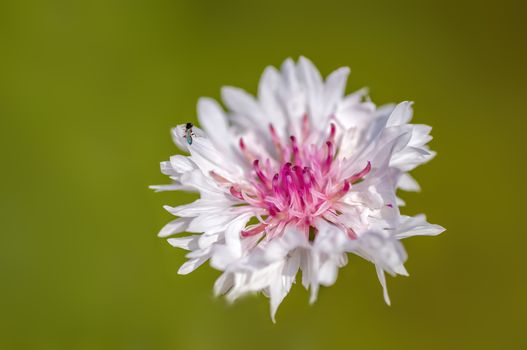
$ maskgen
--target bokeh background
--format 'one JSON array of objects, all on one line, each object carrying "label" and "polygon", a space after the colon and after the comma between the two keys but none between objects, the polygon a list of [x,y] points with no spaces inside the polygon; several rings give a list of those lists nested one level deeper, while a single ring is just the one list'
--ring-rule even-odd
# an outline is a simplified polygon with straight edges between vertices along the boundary
[{"label": "bokeh background", "polygon": [[[0,274],[0,349],[8,349],[392,349],[527,349],[527,296],[525,207],[526,199],[526,13],[523,1],[283,1],[175,1],[161,0],[21,1],[0,2]],[[195,105],[199,96],[219,97],[221,85],[236,85],[254,93],[263,67],[300,55],[310,57],[325,75],[344,64],[352,68],[348,92],[368,85],[375,103],[415,100],[415,122],[432,125],[437,159],[413,172],[423,187],[423,193],[402,195],[408,202],[405,214],[427,213],[429,220],[448,228],[439,238],[414,238],[405,242],[410,257],[407,266],[412,277],[388,278],[393,305],[386,307],[372,265],[353,257],[334,287],[322,289],[317,304],[309,306],[307,292],[297,285],[282,305],[275,325],[270,321],[267,298],[250,296],[233,305],[212,296],[212,284],[218,273],[206,265],[186,277],[176,273],[185,256],[155,235],[170,218],[161,205],[184,203],[191,197],[180,193],[153,194],[146,186],[166,182],[157,165],[177,151],[168,134],[171,126],[196,119]]]}]

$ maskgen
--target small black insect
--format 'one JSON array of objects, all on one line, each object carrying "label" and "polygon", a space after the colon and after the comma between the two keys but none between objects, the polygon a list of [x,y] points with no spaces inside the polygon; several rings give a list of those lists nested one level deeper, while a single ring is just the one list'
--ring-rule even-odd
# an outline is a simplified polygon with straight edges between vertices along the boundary
[{"label": "small black insect", "polygon": [[193,129],[193,124],[189,122],[185,124],[185,134],[186,140],[189,145],[191,145],[193,141],[192,136],[193,136],[192,127]]}]

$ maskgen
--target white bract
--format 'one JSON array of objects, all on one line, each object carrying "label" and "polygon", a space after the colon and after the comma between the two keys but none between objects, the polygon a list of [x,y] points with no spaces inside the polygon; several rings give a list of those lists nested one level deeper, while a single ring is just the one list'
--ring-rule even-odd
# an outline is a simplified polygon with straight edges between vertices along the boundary
[{"label": "white bract", "polygon": [[172,184],[151,187],[159,191],[185,190],[199,192],[200,198],[189,204],[165,208],[178,218],[166,225],[158,235],[162,238],[188,232],[195,234],[167,239],[171,245],[188,250],[187,261],[179,270],[180,275],[190,273],[209,259],[213,267],[223,272],[214,285],[215,294],[224,294],[231,301],[247,293],[262,292],[271,299],[271,318],[301,272],[302,284],[311,291],[311,302],[315,302],[320,285],[329,286],[335,283],[339,268],[347,264],[347,253],[359,255],[375,264],[386,302],[390,303],[386,289],[385,273],[407,275],[404,265],[406,254],[399,240],[416,235],[437,235],[444,230],[441,226],[428,224],[423,214],[415,217],[402,216],[399,211],[402,201],[396,197],[396,190],[419,191],[419,186],[407,172],[435,156],[426,145],[431,139],[429,126],[409,124],[412,117],[411,102],[377,108],[367,97],[365,89],[345,96],[345,87],[349,69],[341,67],[324,80],[311,62],[302,56],[297,63],[288,58],[279,70],[269,66],[263,73],[256,98],[238,88],[224,87],[221,93],[227,112],[214,100],[205,97],[198,101],[198,117],[201,129],[190,124],[179,125],[172,130],[173,141],[190,156],[176,155],[161,164],[161,171],[172,179]]}]

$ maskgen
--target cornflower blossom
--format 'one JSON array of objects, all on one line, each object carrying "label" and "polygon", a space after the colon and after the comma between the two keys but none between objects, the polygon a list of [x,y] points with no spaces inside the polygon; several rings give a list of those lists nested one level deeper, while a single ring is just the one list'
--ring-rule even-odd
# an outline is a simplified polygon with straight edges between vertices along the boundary
[{"label": "cornflower blossom", "polygon": [[444,231],[443,227],[427,223],[425,215],[403,216],[398,208],[404,204],[396,195],[396,190],[419,191],[419,184],[407,173],[436,155],[426,145],[431,139],[429,126],[409,123],[412,117],[412,106],[410,102],[377,107],[370,101],[364,89],[346,96],[345,89],[349,68],[339,68],[324,80],[309,59],[301,57],[297,63],[288,58],[279,69],[266,67],[259,84],[257,98],[238,88],[224,87],[221,93],[227,112],[214,99],[200,98],[197,108],[200,129],[189,123],[172,128],[172,136],[177,146],[190,156],[175,155],[161,165],[161,171],[173,180],[170,185],[151,186],[158,191],[199,191],[200,198],[189,204],[164,208],[177,217],[159,232],[160,238],[187,232],[194,234],[167,239],[172,246],[188,250],[187,261],[179,269],[179,274],[188,274],[208,260],[213,268],[223,272],[214,284],[214,292],[232,301],[248,293],[261,292],[270,298],[271,316],[274,322],[277,308],[289,291],[300,270],[303,287],[310,290],[310,301],[315,302],[320,285],[329,286],[335,283],[339,269],[347,264],[347,253],[355,254],[374,263],[386,303],[390,304],[384,272],[394,275],[408,275],[403,265],[407,257],[400,240],[415,235],[436,235]]}]

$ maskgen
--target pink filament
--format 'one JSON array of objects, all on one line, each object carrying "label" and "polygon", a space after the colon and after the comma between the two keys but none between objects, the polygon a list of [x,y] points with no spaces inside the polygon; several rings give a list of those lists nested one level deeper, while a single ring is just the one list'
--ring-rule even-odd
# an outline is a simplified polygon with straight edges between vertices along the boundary
[{"label": "pink filament", "polygon": [[316,219],[320,217],[330,221],[344,230],[350,238],[355,239],[356,235],[353,229],[340,223],[336,204],[347,194],[354,184],[362,180],[371,170],[371,163],[367,162],[366,168],[346,179],[341,178],[339,172],[341,161],[334,157],[337,152],[335,137],[337,130],[335,124],[331,123],[328,137],[323,147],[307,141],[313,139],[309,122],[309,118],[305,115],[302,122],[302,138],[301,142],[292,134],[289,145],[283,144],[273,125],[269,125],[269,131],[277,155],[278,165],[275,160],[266,159],[263,167],[259,156],[251,152],[242,138],[239,142],[240,151],[248,161],[252,162],[253,169],[250,190],[240,191],[234,184],[229,189],[233,197],[246,201],[250,205],[263,209],[267,217],[262,223],[248,230],[242,231],[242,236],[247,237],[256,235],[265,231],[268,239],[280,235],[288,224],[295,224],[301,231],[309,233],[309,227],[313,226]]}]

